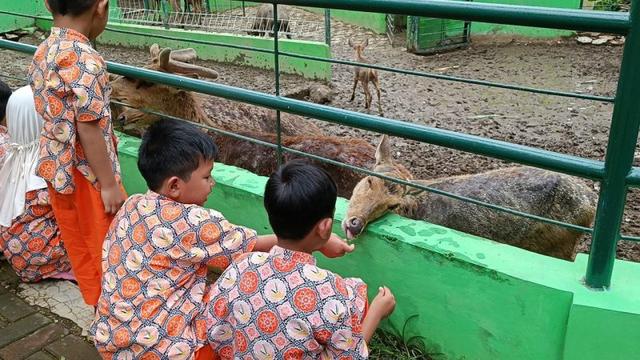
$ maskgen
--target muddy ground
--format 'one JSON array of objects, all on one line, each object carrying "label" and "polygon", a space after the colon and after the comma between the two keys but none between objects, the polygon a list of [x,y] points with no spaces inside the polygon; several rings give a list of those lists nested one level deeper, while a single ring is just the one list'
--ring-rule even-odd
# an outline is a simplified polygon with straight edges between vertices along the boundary
[{"label": "muddy ground", "polygon": [[[381,72],[382,100],[385,116],[401,120],[598,160],[604,159],[613,105],[607,103],[497,89],[482,86]],[[543,41],[497,38],[474,38],[468,48],[431,56],[419,56],[407,53],[404,47],[392,47],[385,35],[379,35],[333,20],[333,57],[340,59],[351,59],[353,54],[346,39],[353,36],[358,40],[368,37],[370,45],[365,56],[372,62],[382,65],[527,86],[608,96],[615,94],[622,50],[621,46],[606,46],[580,45],[572,38]],[[426,144],[394,138],[397,157],[419,178],[430,178],[479,172],[510,165],[500,161]],[[199,63],[216,69],[221,75],[218,82],[260,91],[273,92],[274,80],[272,71],[202,61]],[[359,87],[355,102],[349,102],[353,77],[353,68],[334,64],[331,85],[336,93],[332,106],[364,112],[364,96]],[[134,65],[144,65],[148,58],[146,50],[99,45],[99,50],[106,59]],[[623,234],[640,236],[640,191],[630,191],[623,223]],[[0,49],[0,74],[23,77],[29,62],[28,56]],[[338,135],[362,136],[376,145],[377,135],[359,130],[330,124],[320,124],[329,132]],[[640,261],[640,244],[622,241],[618,249],[618,258]],[[281,78],[283,93],[308,84],[308,80],[296,76],[286,75]],[[318,20],[318,16],[295,9],[293,15]],[[589,238],[584,238],[580,251],[588,251]],[[40,40],[26,36],[21,41],[35,43]],[[636,157],[635,166],[640,165],[640,158]]]}]

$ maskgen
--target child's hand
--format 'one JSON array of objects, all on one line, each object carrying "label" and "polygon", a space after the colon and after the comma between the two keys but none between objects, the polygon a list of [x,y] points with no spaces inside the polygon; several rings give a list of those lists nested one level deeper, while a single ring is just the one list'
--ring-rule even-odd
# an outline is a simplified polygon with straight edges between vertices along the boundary
[{"label": "child's hand", "polygon": [[350,245],[345,241],[336,235],[337,234],[332,233],[328,241],[319,251],[327,257],[332,258],[340,257],[354,250],[354,245],[352,244]]},{"label": "child's hand", "polygon": [[104,206],[106,214],[115,214],[123,204],[126,198],[117,184],[115,186],[101,187],[101,196]]},{"label": "child's hand", "polygon": [[385,318],[391,314],[395,310],[396,301],[394,296],[388,288],[383,286],[379,288],[379,292],[378,293],[371,303],[369,311],[378,315],[381,319]]}]

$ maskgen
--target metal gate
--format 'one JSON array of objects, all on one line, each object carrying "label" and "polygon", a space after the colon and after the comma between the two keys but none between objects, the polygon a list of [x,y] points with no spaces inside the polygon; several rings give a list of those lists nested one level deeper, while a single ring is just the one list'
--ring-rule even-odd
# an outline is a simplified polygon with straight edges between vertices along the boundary
[{"label": "metal gate", "polygon": [[407,21],[407,51],[418,54],[429,54],[456,48],[466,47],[469,42],[470,26],[471,22],[467,21],[433,18],[412,16],[408,16]]}]

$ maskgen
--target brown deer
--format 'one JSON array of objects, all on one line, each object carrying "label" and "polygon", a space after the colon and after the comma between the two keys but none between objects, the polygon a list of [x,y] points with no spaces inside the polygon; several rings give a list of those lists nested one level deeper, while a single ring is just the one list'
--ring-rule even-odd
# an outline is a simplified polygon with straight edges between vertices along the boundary
[{"label": "brown deer", "polygon": [[[350,99],[351,103],[355,98],[355,92],[359,81],[362,85],[363,91],[365,95],[365,108],[369,110],[372,102],[372,96],[369,89],[369,82],[373,83],[377,93],[378,103],[378,112],[382,117],[383,113],[381,102],[381,92],[378,72],[375,69],[363,68],[357,65],[354,70],[354,80],[351,98]],[[355,44],[351,38],[348,41],[349,46],[355,50],[355,55],[354,60],[361,63],[370,63],[367,59],[363,57],[364,50],[368,45],[368,37],[362,44]]]},{"label": "brown deer", "polygon": [[[258,7],[253,25],[251,31],[247,31],[248,35],[257,36],[268,36],[274,37],[274,33],[275,29],[273,21],[273,5],[269,4],[263,4]],[[292,39],[291,35],[290,18],[288,8],[284,6],[280,6],[278,13],[278,31],[284,33],[288,39]]]},{"label": "brown deer", "polygon": [[[132,106],[186,119],[215,128],[225,130],[272,143],[276,142],[273,113],[257,107],[222,99],[205,96],[167,86],[124,77],[119,77],[112,81],[112,98]],[[284,146],[352,165],[368,168],[374,165],[375,148],[365,141],[353,138],[324,136],[318,128],[309,123],[301,124],[302,119],[282,113],[283,136],[281,140]],[[246,169],[260,175],[270,175],[277,166],[276,153],[273,148],[228,136],[215,134],[211,130],[210,135],[214,138],[219,148],[219,161]],[[192,60],[187,49],[177,52],[152,46],[151,53],[154,58],[148,67],[156,70],[192,75],[210,76],[211,70],[182,62],[178,58],[187,61]],[[113,111],[126,133],[139,136],[147,126],[161,117],[147,114],[140,110],[115,106]],[[349,197],[354,186],[363,177],[359,173],[337,166],[312,161],[327,170],[337,183],[340,196]],[[305,158],[285,152],[284,160]]]},{"label": "brown deer", "polygon": [[[415,188],[389,182],[377,177],[369,176],[361,180],[354,189],[342,227],[349,239],[360,234],[368,223],[391,211],[408,218],[419,219],[460,231],[512,245],[538,253],[569,260],[574,259],[576,246],[581,234],[565,228],[524,218],[429,192],[423,192]],[[383,136],[376,151],[374,171],[382,174],[531,214],[586,227],[591,226],[595,212],[596,194],[581,181],[568,176],[531,167],[516,167],[500,169],[478,174],[449,177],[430,180],[414,180],[412,174],[404,167],[393,160],[388,138]]]},{"label": "brown deer", "polygon": [[[121,76],[112,76],[112,91],[111,98],[122,103],[133,105],[137,108],[153,110],[157,112],[188,119],[195,122],[213,127],[234,131],[249,131],[261,133],[276,133],[275,111],[255,106],[210,96],[205,96],[159,84]],[[150,47],[151,61],[146,68],[194,77],[217,78],[219,73],[207,68],[187,63],[195,59],[196,55],[193,49],[178,50],[161,49],[155,44]],[[117,106],[112,106],[112,115],[125,131],[134,134],[160,117],[133,108]],[[323,133],[317,126],[301,117],[283,113],[281,117],[281,127],[283,135],[322,135]]]}]

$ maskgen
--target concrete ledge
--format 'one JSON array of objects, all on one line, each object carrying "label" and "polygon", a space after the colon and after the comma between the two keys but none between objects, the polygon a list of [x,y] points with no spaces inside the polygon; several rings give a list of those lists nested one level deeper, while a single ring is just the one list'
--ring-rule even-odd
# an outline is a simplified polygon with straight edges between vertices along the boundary
[{"label": "concrete ledge", "polygon": [[[586,256],[580,255],[574,263],[543,256],[420,221],[415,221],[392,215],[375,222],[356,242],[357,250],[346,258],[331,260],[319,256],[320,265],[344,275],[361,277],[369,284],[371,297],[379,285],[388,285],[396,294],[398,305],[387,326],[405,330],[405,337],[422,336],[429,353],[439,353],[438,359],[633,359],[640,351],[640,264],[616,261],[612,291],[598,292],[589,290],[580,283],[586,267]],[[262,234],[270,231],[262,203],[262,195],[266,179],[241,169],[216,163],[213,171],[217,184],[206,205],[221,210],[230,221],[257,229]],[[136,166],[138,139],[121,135],[120,156],[126,187],[130,193],[147,191]],[[335,231],[340,233],[339,224],[345,213],[348,201],[340,198],[336,212]]]}]

